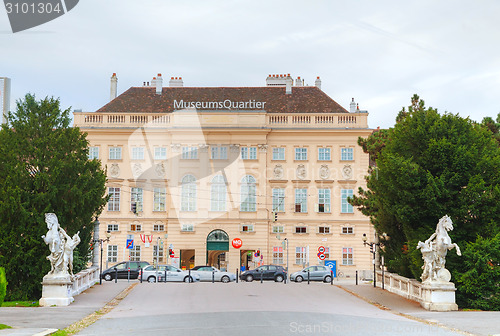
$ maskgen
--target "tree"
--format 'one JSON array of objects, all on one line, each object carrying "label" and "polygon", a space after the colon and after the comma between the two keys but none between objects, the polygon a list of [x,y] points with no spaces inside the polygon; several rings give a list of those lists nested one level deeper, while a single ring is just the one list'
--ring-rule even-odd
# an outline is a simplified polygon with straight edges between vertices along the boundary
[{"label": "tree", "polygon": [[[378,233],[386,232],[390,238],[385,244],[385,253],[389,270],[405,276],[420,277],[422,261],[420,252],[415,249],[416,243],[429,237],[434,231],[439,218],[447,213],[453,220],[455,229],[449,233],[453,241],[462,246],[475,240],[478,232],[486,238],[491,237],[499,232],[500,214],[500,149],[488,130],[471,121],[449,113],[441,115],[434,108],[426,108],[424,102],[415,94],[407,113],[404,109],[400,113],[395,127],[389,130],[385,147],[380,150],[376,165],[367,178],[367,190],[359,189],[359,195],[351,198],[351,203],[359,208],[365,215],[369,216]],[[453,276],[461,272],[460,260],[455,253],[450,253],[446,263]]]},{"label": "tree", "polygon": [[481,124],[493,133],[493,137],[496,139],[500,146],[500,112],[497,116],[496,121],[492,119],[494,118],[488,117],[484,117]]},{"label": "tree", "polygon": [[88,160],[88,142],[85,135],[79,129],[70,127],[69,109],[62,111],[58,99],[48,98],[37,101],[34,95],[27,94],[24,99],[17,102],[16,112],[9,114],[10,128],[3,124],[0,134],[0,197],[0,266],[5,267],[8,283],[7,299],[31,300],[38,299],[41,295],[41,279],[50,269],[50,263],[45,257],[50,253],[41,236],[48,231],[43,217],[46,212],[55,212],[61,225],[70,236],[80,230],[81,242],[75,250],[75,265],[84,265],[88,260],[94,219],[98,216],[107,200],[105,196],[105,186],[106,176],[98,160]]}]

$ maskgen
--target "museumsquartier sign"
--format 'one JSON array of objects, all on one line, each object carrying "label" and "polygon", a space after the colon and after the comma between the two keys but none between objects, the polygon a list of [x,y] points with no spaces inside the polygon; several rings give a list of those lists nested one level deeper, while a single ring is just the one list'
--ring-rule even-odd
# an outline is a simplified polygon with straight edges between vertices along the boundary
[{"label": "museumsquartier sign", "polygon": [[229,109],[227,110],[236,109],[264,109],[266,102],[257,101],[253,100],[243,101],[232,101],[228,99],[222,101],[205,101],[207,102],[194,101],[174,100],[174,109],[186,109],[190,108],[203,109]]}]

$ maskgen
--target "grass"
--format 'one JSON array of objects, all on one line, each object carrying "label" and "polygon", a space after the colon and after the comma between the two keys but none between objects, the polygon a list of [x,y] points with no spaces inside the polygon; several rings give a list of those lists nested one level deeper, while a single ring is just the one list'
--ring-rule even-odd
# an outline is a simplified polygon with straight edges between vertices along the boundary
[{"label": "grass", "polygon": [[67,331],[63,330],[58,330],[58,331],[50,335],[55,336],[66,336],[70,335]]},{"label": "grass", "polygon": [[0,324],[0,330],[5,329],[10,329],[13,328],[9,326],[4,324]]},{"label": "grass", "polygon": [[37,301],[4,301],[2,305],[2,307],[39,307],[39,302]]}]

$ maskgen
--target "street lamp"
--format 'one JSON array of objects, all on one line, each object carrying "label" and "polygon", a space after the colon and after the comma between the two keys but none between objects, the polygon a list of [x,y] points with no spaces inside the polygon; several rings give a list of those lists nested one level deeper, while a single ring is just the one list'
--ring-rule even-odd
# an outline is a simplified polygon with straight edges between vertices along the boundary
[{"label": "street lamp", "polygon": [[[100,285],[102,285],[102,270],[103,252],[103,242],[109,242],[111,235],[110,231],[107,231],[106,234],[106,239],[95,239],[94,241],[95,243],[99,243],[100,249],[100,265],[99,269],[100,279]],[[99,223],[98,219],[97,221],[96,219],[96,223]]]},{"label": "street lamp", "polygon": [[[362,238],[364,246],[369,245],[371,250],[370,252],[373,253],[373,282],[375,288],[376,286],[376,249],[378,245],[379,247],[384,244],[380,243],[381,242],[367,242],[367,237],[366,233],[363,233],[363,237]],[[384,237],[386,236],[385,232],[384,234],[383,233]]]}]

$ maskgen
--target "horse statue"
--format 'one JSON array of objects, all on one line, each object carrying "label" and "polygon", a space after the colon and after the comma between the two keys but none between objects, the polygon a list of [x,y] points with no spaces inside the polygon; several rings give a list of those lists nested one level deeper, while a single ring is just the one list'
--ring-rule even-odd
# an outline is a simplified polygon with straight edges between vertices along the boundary
[{"label": "horse statue", "polygon": [[441,281],[448,282],[451,278],[449,271],[445,269],[446,256],[448,251],[456,248],[457,255],[461,256],[461,252],[459,247],[456,243],[452,243],[451,239],[447,232],[453,230],[453,224],[451,219],[448,215],[444,215],[439,221],[437,225],[436,230],[425,242],[418,241],[417,249],[421,249],[422,255],[424,262],[422,277],[421,277],[424,282],[435,281]]}]

